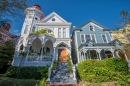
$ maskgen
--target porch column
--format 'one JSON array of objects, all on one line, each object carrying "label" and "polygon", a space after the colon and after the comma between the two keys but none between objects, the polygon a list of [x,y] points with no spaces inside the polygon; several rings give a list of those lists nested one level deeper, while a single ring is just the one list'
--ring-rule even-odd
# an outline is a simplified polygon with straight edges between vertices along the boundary
[{"label": "porch column", "polygon": [[53,60],[56,59],[55,56],[55,48],[54,46],[53,58],[52,57]]},{"label": "porch column", "polygon": [[115,58],[114,51],[111,47],[111,51],[114,58]]},{"label": "porch column", "polygon": [[[88,59],[88,55],[87,51],[88,51],[87,49],[85,53],[86,59]],[[87,54],[87,55],[86,56],[86,54]]]},{"label": "porch column", "polygon": [[92,50],[89,50],[88,54],[89,52],[89,56],[91,60],[91,58],[90,51]]},{"label": "porch column", "polygon": [[101,59],[100,50],[98,48],[97,50],[99,58],[100,61]]},{"label": "porch column", "polygon": [[83,52],[84,58],[85,61],[86,59],[85,52]]},{"label": "porch column", "polygon": [[28,45],[28,51],[26,56],[26,60],[27,62],[29,51],[30,53],[30,46],[32,45]]},{"label": "porch column", "polygon": [[40,57],[40,61],[42,61],[43,51],[44,44],[42,44],[42,48]]},{"label": "porch column", "polygon": [[128,63],[128,58],[125,52],[124,50],[125,59]]},{"label": "porch column", "polygon": [[79,62],[81,62],[81,57],[82,59],[81,55],[81,52],[79,52]]}]

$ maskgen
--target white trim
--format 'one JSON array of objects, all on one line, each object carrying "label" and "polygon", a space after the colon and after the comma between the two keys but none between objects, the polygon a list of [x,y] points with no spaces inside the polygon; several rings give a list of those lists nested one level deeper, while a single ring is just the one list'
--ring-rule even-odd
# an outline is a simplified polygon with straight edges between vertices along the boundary
[{"label": "white trim", "polygon": [[94,33],[95,39],[96,44],[97,42],[96,35]]},{"label": "white trim", "polygon": [[62,22],[67,23],[67,21],[65,20],[57,14],[54,12],[50,13],[47,17],[43,18],[44,19],[40,22],[45,22],[50,18],[54,16],[55,16],[61,20]]},{"label": "white trim", "polygon": [[93,42],[92,35],[94,35],[95,41],[95,43],[97,43],[95,34],[91,34],[91,39]]},{"label": "white trim", "polygon": [[110,33],[107,31],[110,37],[111,42],[112,40]]},{"label": "white trim", "polygon": [[107,35],[105,34],[107,42],[108,43]]}]

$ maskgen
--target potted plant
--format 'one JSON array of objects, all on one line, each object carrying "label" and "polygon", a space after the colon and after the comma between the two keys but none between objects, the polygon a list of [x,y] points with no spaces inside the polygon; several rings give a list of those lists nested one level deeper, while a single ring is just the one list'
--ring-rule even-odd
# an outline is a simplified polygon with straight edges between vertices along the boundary
[{"label": "potted plant", "polygon": [[68,65],[68,70],[70,74],[70,77],[73,77],[73,72],[71,60],[69,55],[68,54],[67,67]]}]

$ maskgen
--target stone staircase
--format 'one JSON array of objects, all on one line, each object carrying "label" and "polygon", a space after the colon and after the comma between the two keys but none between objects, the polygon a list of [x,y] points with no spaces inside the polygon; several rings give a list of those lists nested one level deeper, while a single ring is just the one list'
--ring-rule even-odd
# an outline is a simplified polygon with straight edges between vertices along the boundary
[{"label": "stone staircase", "polygon": [[55,73],[52,72],[51,74],[50,81],[50,85],[48,86],[73,86],[74,80],[73,82],[73,77],[70,77],[70,75],[68,71],[67,64],[66,62],[58,62],[58,63]]}]

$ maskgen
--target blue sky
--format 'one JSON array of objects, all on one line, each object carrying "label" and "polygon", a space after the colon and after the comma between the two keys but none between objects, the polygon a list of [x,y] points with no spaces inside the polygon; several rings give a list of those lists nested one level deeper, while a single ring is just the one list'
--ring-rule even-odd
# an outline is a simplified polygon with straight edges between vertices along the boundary
[{"label": "blue sky", "polygon": [[[110,29],[118,28],[117,27],[116,21],[117,22],[121,19],[120,15],[120,11],[123,10],[130,11],[130,0],[28,0],[28,3],[29,7],[34,6],[32,5],[37,4],[41,6],[42,11],[44,14],[46,16],[52,12],[54,11],[55,12],[67,21],[72,23],[72,27],[74,24],[77,28],[78,27],[84,23],[91,19]],[[12,20],[10,32],[13,34],[17,34],[21,32],[22,26],[24,21],[24,17],[23,19],[19,19],[16,21],[17,20],[13,21]]]}]

